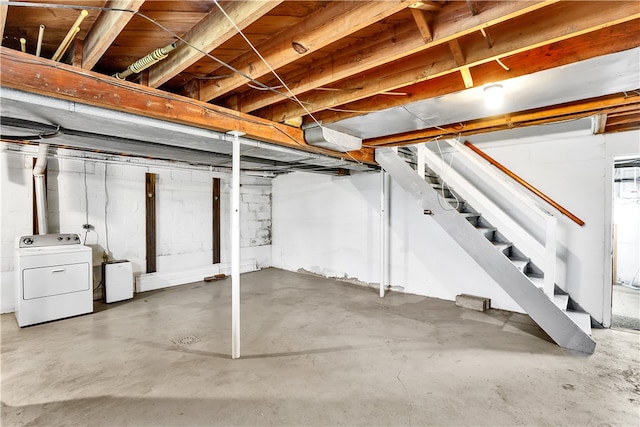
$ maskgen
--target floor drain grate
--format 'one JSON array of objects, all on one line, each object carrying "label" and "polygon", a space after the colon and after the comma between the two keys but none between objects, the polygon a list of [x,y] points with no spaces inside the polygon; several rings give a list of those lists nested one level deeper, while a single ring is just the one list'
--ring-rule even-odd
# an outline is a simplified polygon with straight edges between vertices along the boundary
[{"label": "floor drain grate", "polygon": [[172,343],[179,345],[184,345],[193,344],[201,341],[198,337],[191,335],[177,339],[171,341],[174,342]]}]

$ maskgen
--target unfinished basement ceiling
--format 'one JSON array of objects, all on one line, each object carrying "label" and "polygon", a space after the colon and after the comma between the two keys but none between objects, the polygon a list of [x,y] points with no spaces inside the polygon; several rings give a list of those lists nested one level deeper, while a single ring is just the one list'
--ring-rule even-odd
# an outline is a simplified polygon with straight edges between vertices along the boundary
[{"label": "unfinished basement ceiling", "polygon": [[[174,98],[220,108],[245,124],[259,121],[262,125],[249,139],[284,145],[290,143],[266,134],[270,123],[278,124],[290,120],[308,125],[316,123],[366,138],[364,149],[352,152],[354,158],[372,162],[372,146],[411,144],[437,136],[453,136],[462,129],[469,134],[598,115],[602,132],[640,129],[640,80],[638,71],[640,12],[636,1],[409,1],[397,0],[359,1],[273,0],[264,2],[246,1],[59,0],[38,2],[6,2],[0,6],[2,38],[3,87],[161,119],[165,116],[127,108],[136,92],[129,83],[111,77],[156,49],[176,43],[165,59],[127,78],[140,87],[156,89]],[[182,135],[169,133],[160,151],[165,155],[169,147],[189,158],[189,150],[220,154],[216,144],[188,137],[186,147],[178,143]],[[480,99],[487,84],[504,84],[509,101],[502,110],[492,111],[483,108]],[[83,9],[88,11],[58,62],[50,62]],[[280,125],[276,128],[304,151],[333,155],[309,147],[302,136]],[[152,131],[134,139],[131,151],[146,152],[141,143],[160,144]],[[195,115],[193,126],[218,131],[231,129],[213,121],[198,125]],[[93,80],[114,93],[116,89],[129,90],[113,95],[86,87]],[[35,58],[40,25],[45,25],[40,58]],[[103,133],[109,131],[109,123],[93,123]],[[22,81],[14,77],[31,70],[35,73]],[[348,163],[348,157],[333,153],[335,161]],[[180,117],[180,123],[188,125],[188,117]],[[48,116],[51,125],[59,120]]]},{"label": "unfinished basement ceiling", "polygon": [[[1,134],[6,139],[14,139],[19,136],[42,135],[46,138],[28,138],[34,141],[44,141],[56,146],[77,148],[106,153],[131,155],[184,161],[192,164],[207,165],[215,167],[230,168],[233,136],[227,134],[95,107],[4,88],[1,94]],[[286,148],[240,137],[242,161],[241,167],[245,170],[279,173],[300,170],[333,173],[350,170],[369,170],[368,166],[351,161]],[[60,136],[54,136],[57,130]]]},{"label": "unfinished basement ceiling", "polygon": [[[506,80],[500,82],[503,92],[504,101],[502,105],[491,111],[496,115],[535,109],[547,106],[600,97],[613,93],[626,93],[630,96],[638,96],[633,91],[639,87],[640,73],[640,47],[583,61],[556,68]],[[476,87],[462,91],[401,106],[342,120],[328,126],[334,129],[365,139],[402,133],[454,123],[461,123],[482,118],[487,115],[484,87]]]}]

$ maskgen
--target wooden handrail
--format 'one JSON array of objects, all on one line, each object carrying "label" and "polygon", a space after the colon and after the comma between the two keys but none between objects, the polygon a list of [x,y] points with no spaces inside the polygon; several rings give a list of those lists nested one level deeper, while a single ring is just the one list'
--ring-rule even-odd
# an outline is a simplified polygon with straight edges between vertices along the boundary
[{"label": "wooden handrail", "polygon": [[564,215],[568,217],[573,221],[580,226],[582,226],[586,223],[566,209],[523,179],[511,171],[503,165],[467,141],[463,144],[494,166],[536,195],[551,205]]}]

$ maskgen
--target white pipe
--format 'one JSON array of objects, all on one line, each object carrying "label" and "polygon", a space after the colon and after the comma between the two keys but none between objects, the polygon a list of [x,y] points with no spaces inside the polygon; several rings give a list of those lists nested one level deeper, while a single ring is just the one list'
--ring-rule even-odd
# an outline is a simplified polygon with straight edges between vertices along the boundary
[{"label": "white pipe", "polygon": [[24,38],[20,38],[21,51],[24,53],[26,53],[26,39]]},{"label": "white pipe", "polygon": [[88,15],[88,10],[82,10],[80,14],[70,29],[58,48],[52,57],[52,60],[59,61],[70,45],[72,40],[77,34],[80,30],[79,26],[82,22]]},{"label": "white pipe", "polygon": [[45,26],[41,24],[39,27],[39,31],[38,36],[36,50],[36,57],[39,57],[41,53],[41,49],[43,41]]},{"label": "white pipe", "polygon": [[425,143],[421,143],[416,145],[417,167],[417,172],[419,176],[423,179],[425,178],[425,153],[426,147]]},{"label": "white pipe", "polygon": [[46,167],[47,161],[46,157],[48,148],[48,144],[44,143],[40,143],[39,145],[36,163],[32,172],[34,178],[36,201],[36,211],[39,234],[47,234],[47,205],[45,179],[44,171]]},{"label": "white pipe", "polygon": [[232,170],[231,225],[231,268],[232,290],[232,359],[240,358],[240,151],[239,132],[233,132]]},{"label": "white pipe", "polygon": [[556,276],[557,248],[557,221],[556,217],[549,215],[546,219],[545,248],[544,284],[543,288],[545,293],[549,298],[553,299],[554,295]]},{"label": "white pipe", "polygon": [[380,185],[381,191],[381,210],[380,214],[381,218],[380,225],[380,239],[381,245],[380,252],[381,256],[380,265],[380,285],[379,294],[381,298],[385,296],[385,291],[389,285],[388,281],[389,258],[389,210],[390,206],[389,189],[389,177],[382,168],[380,173],[381,179]]}]

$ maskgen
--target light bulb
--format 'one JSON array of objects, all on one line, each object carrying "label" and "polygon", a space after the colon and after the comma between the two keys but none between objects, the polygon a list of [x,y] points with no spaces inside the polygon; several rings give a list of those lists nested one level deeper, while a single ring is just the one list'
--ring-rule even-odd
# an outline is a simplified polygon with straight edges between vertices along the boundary
[{"label": "light bulb", "polygon": [[490,109],[494,110],[499,108],[503,104],[504,98],[504,89],[502,85],[498,84],[493,84],[484,88],[484,97],[485,105]]}]

